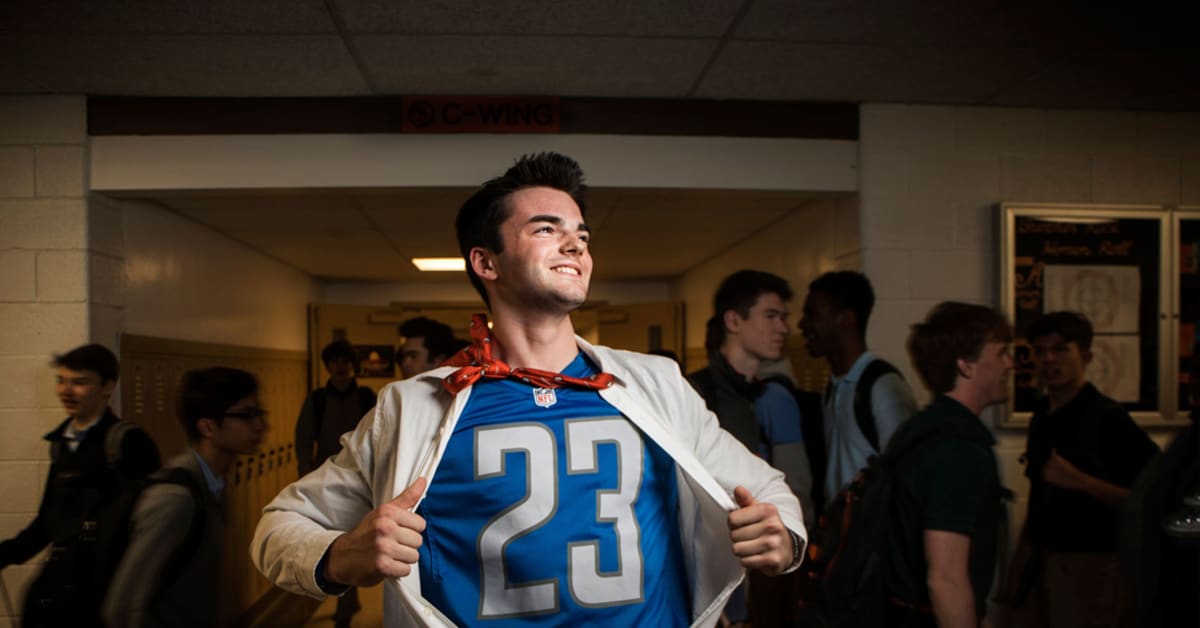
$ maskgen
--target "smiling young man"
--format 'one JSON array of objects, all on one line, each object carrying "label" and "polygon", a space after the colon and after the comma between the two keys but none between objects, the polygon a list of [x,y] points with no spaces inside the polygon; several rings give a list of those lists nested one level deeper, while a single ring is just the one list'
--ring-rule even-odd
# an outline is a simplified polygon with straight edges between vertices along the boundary
[{"label": "smiling young man", "polygon": [[1001,314],[985,306],[946,301],[934,307],[922,322],[914,325],[907,344],[913,365],[934,397],[932,403],[903,424],[894,435],[884,455],[892,460],[894,475],[888,537],[889,553],[888,602],[884,610],[888,628],[976,628],[986,611],[986,597],[991,587],[995,562],[997,525],[1003,512],[993,436],[978,417],[986,407],[1007,400],[1012,361],[1010,353],[1011,328]]},{"label": "smiling young man", "polygon": [[102,609],[106,626],[133,628],[203,628],[217,625],[224,530],[221,502],[225,479],[238,456],[257,454],[269,428],[257,396],[258,384],[253,374],[233,368],[216,367],[186,372],[180,388],[178,414],[190,447],[153,476],[156,481],[142,492],[132,514],[130,541],[115,572]]},{"label": "smiling young man", "polygon": [[97,535],[109,531],[100,529],[118,497],[140,479],[160,466],[158,449],[142,429],[117,418],[108,405],[117,384],[119,366],[116,356],[104,346],[91,343],[55,357],[57,397],[69,417],[45,437],[51,448],[51,466],[36,518],[15,537],[0,544],[0,568],[30,559],[49,544],[52,548],[44,567],[27,592],[22,619],[22,626],[98,626],[100,601],[92,580]]},{"label": "smiling young man", "polygon": [[1025,608],[1026,613],[1043,614],[1053,626],[1116,626],[1124,609],[1116,556],[1116,518],[1134,480],[1158,448],[1122,405],[1106,396],[1087,380],[1085,371],[1092,359],[1093,327],[1080,313],[1060,311],[1048,313],[1031,323],[1025,333],[1031,347],[1036,378],[1045,394],[1035,409],[1029,428],[1026,451],[1026,475],[1031,480],[1028,516],[1009,570],[1007,601]]},{"label": "smiling young man", "polygon": [[670,360],[591,345],[575,335],[569,314],[586,301],[593,264],[584,213],[582,173],[573,159],[546,152],[522,158],[502,176],[488,181],[461,208],[455,225],[469,277],[493,313],[493,329],[479,316],[471,322],[474,344],[442,368],[385,387],[373,418],[362,423],[332,462],[287,488],[266,508],[251,549],[259,568],[280,586],[318,597],[385,580],[385,625],[712,625],[746,567],[774,574],[797,567],[805,536],[799,506],[781,475],[723,430]]}]

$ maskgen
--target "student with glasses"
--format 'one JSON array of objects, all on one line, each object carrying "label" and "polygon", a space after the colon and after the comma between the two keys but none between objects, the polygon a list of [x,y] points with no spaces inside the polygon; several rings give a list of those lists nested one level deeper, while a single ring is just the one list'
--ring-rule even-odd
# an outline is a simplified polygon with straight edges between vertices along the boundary
[{"label": "student with glasses", "polygon": [[152,484],[142,492],[133,512],[129,544],[116,571],[102,609],[104,619],[109,626],[139,627],[160,626],[216,626],[223,523],[221,501],[226,476],[238,456],[257,453],[269,428],[257,395],[258,383],[252,374],[225,366],[186,372],[181,386],[178,413],[189,441],[189,448],[152,477]]}]

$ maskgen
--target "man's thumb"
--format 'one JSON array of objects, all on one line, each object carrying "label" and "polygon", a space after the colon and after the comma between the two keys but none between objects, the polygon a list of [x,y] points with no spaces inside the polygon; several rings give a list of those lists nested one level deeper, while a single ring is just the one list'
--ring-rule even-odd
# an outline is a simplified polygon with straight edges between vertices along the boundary
[{"label": "man's thumb", "polygon": [[757,503],[755,499],[749,490],[741,485],[735,488],[733,496],[735,500],[740,508],[745,508]]},{"label": "man's thumb", "polygon": [[390,502],[391,505],[407,510],[411,510],[418,502],[425,491],[426,481],[424,477],[420,477],[407,488],[399,495]]}]

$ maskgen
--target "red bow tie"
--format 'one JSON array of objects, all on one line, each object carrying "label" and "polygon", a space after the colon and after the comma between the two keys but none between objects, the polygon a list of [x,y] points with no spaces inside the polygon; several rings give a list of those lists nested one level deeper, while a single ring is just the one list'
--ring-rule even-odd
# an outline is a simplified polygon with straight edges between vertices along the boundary
[{"label": "red bow tie", "polygon": [[535,387],[546,388],[570,387],[588,390],[600,390],[612,386],[614,377],[608,373],[599,373],[586,378],[580,378],[532,368],[512,368],[504,362],[492,357],[492,339],[485,314],[473,314],[470,331],[473,343],[445,361],[442,366],[461,366],[442,381],[444,386],[453,395],[473,384],[482,377],[497,379],[511,378]]}]

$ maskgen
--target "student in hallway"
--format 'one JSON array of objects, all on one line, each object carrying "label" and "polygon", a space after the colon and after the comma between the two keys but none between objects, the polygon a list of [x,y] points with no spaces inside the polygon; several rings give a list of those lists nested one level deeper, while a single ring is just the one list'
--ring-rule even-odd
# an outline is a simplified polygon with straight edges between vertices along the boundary
[{"label": "student in hallway", "polygon": [[189,442],[188,449],[151,477],[151,484],[142,491],[133,512],[129,544],[117,568],[102,609],[106,625],[112,628],[207,628],[217,626],[224,526],[221,502],[226,477],[237,457],[257,453],[269,428],[257,396],[258,383],[250,373],[232,368],[218,367],[186,372],[181,383],[178,414]]},{"label": "student in hallway", "polygon": [[37,515],[17,536],[0,544],[0,568],[27,561],[47,546],[51,547],[46,563],[26,593],[21,625],[28,627],[98,626],[101,595],[96,577],[96,540],[112,522],[111,514],[119,497],[161,464],[157,447],[143,430],[118,418],[108,405],[119,377],[119,362],[110,349],[90,343],[53,358],[56,369],[56,395],[69,417],[44,437],[50,443],[51,465]]}]

